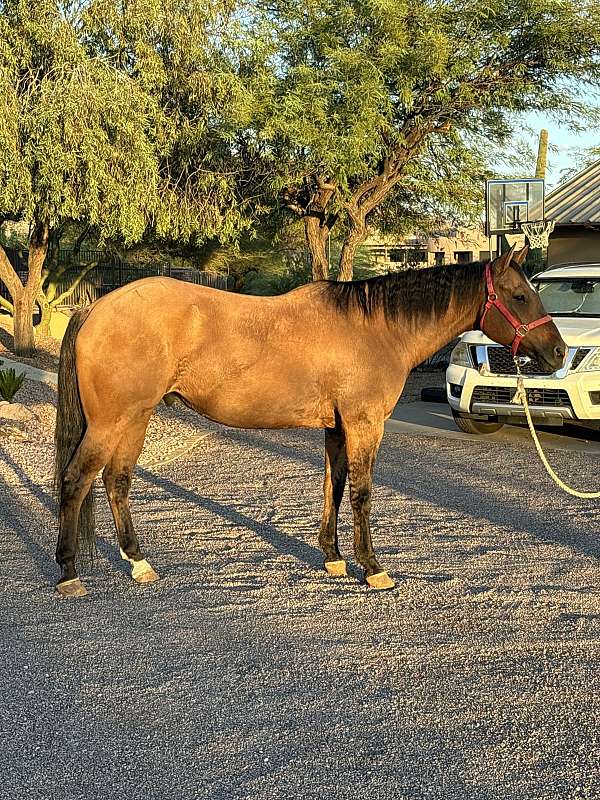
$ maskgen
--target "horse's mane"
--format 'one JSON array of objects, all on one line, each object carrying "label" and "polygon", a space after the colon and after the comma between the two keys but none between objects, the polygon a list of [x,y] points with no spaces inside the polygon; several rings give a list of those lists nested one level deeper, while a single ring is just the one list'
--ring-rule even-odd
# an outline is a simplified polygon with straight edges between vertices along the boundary
[{"label": "horse's mane", "polygon": [[482,262],[473,262],[466,264],[441,266],[419,269],[412,269],[361,280],[345,282],[327,282],[323,284],[325,294],[339,312],[348,314],[351,309],[359,310],[365,317],[371,317],[380,310],[387,321],[394,321],[401,317],[405,319],[440,317],[448,310],[451,301],[454,297],[463,305],[469,305],[475,298],[475,294],[481,292],[483,275]]}]

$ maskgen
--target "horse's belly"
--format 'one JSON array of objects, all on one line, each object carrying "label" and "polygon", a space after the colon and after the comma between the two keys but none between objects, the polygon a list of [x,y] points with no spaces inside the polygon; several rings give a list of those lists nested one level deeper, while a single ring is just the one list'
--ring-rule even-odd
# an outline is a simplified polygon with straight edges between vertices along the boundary
[{"label": "horse's belly", "polygon": [[202,415],[212,420],[231,427],[248,428],[290,428],[299,427],[316,428],[335,427],[335,418],[333,404],[321,401],[307,402],[301,399],[285,398],[264,394],[251,396],[245,393],[227,393],[219,392],[217,396],[213,395],[192,397],[185,397],[191,406]]}]

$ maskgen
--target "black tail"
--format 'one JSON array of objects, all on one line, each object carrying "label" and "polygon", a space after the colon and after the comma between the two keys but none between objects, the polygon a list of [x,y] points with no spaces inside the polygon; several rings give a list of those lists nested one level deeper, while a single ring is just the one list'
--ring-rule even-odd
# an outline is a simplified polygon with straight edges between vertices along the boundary
[{"label": "black tail", "polygon": [[[63,475],[83,437],[86,429],[86,423],[80,399],[76,368],[75,347],[77,336],[91,309],[87,307],[76,311],[70,320],[62,343],[58,376],[58,403],[55,434],[55,459],[54,482],[55,492],[60,506]],[[80,512],[78,530],[78,539],[82,547],[83,552],[93,556],[95,548],[95,530],[93,484],[83,501]]]}]

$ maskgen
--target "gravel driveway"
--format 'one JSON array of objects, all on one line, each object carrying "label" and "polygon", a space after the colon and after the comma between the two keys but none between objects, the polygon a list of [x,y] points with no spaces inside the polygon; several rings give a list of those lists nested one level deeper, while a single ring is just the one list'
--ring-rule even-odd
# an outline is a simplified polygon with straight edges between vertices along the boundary
[{"label": "gravel driveway", "polygon": [[[531,448],[386,434],[378,463],[373,518],[375,544],[384,566],[400,579],[398,589],[381,595],[365,589],[355,578],[327,579],[316,544],[322,485],[321,434],[310,432],[258,432],[211,428],[184,411],[163,411],[154,424],[134,489],[133,507],[142,546],[163,580],[146,588],[133,585],[118,557],[106,502],[100,497],[99,558],[84,574],[90,596],[77,601],[62,601],[53,594],[55,529],[49,483],[51,443],[43,423],[30,442],[0,442],[0,615],[2,654],[0,661],[0,796],[8,800],[145,799],[149,800],[323,798],[507,800],[600,797],[600,551],[598,506],[562,495],[546,480]],[[597,459],[574,453],[555,453],[552,460],[563,476],[582,488],[600,483]],[[202,430],[210,432],[190,453],[159,467],[157,456],[197,437]],[[351,555],[350,508],[344,500],[341,542]]]}]

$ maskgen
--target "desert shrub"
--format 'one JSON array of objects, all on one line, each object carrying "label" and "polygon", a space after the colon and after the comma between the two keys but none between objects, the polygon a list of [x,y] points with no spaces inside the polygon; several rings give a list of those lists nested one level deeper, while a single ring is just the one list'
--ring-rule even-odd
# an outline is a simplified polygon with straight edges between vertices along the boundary
[{"label": "desert shrub", "polygon": [[12,402],[14,397],[20,389],[23,383],[25,377],[25,373],[16,374],[14,368],[0,370],[0,396],[4,401]]}]

